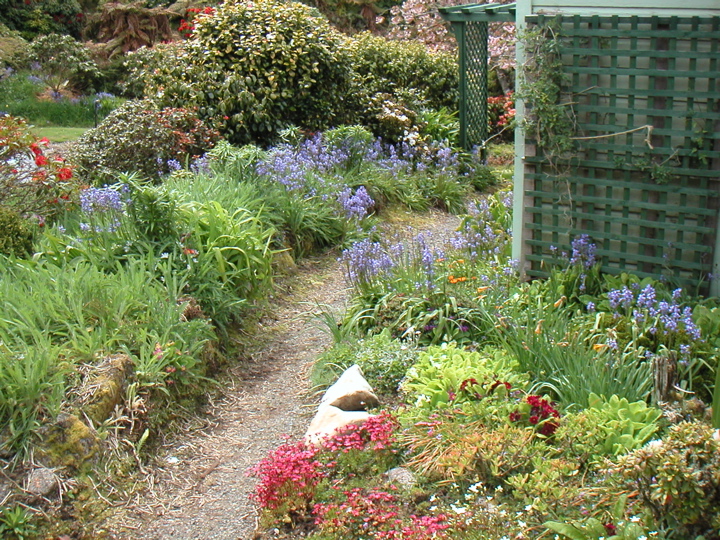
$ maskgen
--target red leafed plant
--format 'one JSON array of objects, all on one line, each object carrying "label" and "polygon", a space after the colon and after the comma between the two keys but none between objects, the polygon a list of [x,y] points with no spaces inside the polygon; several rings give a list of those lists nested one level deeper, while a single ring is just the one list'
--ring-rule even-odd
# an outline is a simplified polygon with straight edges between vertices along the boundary
[{"label": "red leafed plant", "polygon": [[317,504],[314,509],[315,523],[324,533],[328,533],[338,538],[372,538],[378,540],[423,540],[448,538],[444,531],[450,527],[447,517],[442,514],[434,516],[425,516],[407,515],[398,499],[392,494],[378,489],[366,490],[357,488],[344,492],[345,501],[339,503]]},{"label": "red leafed plant", "polygon": [[554,404],[547,399],[536,395],[527,395],[519,405],[517,409],[510,414],[509,419],[513,422],[533,426],[538,433],[546,437],[552,436],[559,426],[558,420],[560,416],[559,412],[555,409]]},{"label": "red leafed plant", "polygon": [[317,485],[325,475],[322,469],[323,465],[316,459],[317,449],[310,447],[303,442],[293,444],[287,443],[280,446],[252,468],[251,473],[260,479],[253,497],[261,508],[271,515],[271,519],[281,522],[290,521],[293,525],[299,522],[307,521],[310,517],[313,499]]},{"label": "red leafed plant", "polygon": [[396,440],[394,434],[399,425],[395,417],[384,411],[377,415],[370,417],[361,425],[349,425],[338,433],[323,442],[323,449],[329,451],[347,452],[351,450],[386,450],[391,449]]}]

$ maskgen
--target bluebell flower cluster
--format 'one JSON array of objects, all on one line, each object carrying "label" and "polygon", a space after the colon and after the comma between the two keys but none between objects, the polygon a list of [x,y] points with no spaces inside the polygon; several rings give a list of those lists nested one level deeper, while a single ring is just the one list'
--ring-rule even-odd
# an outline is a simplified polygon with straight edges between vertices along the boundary
[{"label": "bluebell flower cluster", "polygon": [[649,330],[653,335],[660,331],[665,334],[684,332],[690,338],[698,341],[702,339],[700,330],[693,320],[691,307],[681,307],[682,289],[674,289],[670,301],[658,299],[657,290],[649,283],[636,296],[632,289],[624,286],[620,289],[609,291],[607,295],[610,307],[618,317],[620,309],[628,314],[632,308],[632,316],[639,324],[647,323],[652,325]]},{"label": "bluebell flower cluster", "polygon": [[345,166],[352,155],[346,147],[329,147],[324,144],[321,134],[307,139],[297,146],[282,144],[275,147],[270,151],[265,159],[260,161],[257,166],[257,173],[262,176],[269,177],[285,186],[290,191],[300,190],[307,187],[310,180],[318,181],[321,185],[325,183],[324,176],[335,169]]},{"label": "bluebell flower cluster", "polygon": [[190,166],[190,170],[197,175],[211,175],[210,161],[206,154],[194,159]]},{"label": "bluebell flower cluster", "polygon": [[127,206],[130,202],[129,187],[124,184],[120,186],[108,186],[101,188],[90,188],[83,190],[80,194],[80,204],[82,212],[91,222],[80,222],[80,231],[99,233],[107,232],[112,233],[117,231],[121,224],[120,217],[126,212]]},{"label": "bluebell flower cluster", "polygon": [[338,201],[342,207],[348,219],[356,218],[361,219],[368,215],[370,209],[374,206],[375,202],[370,196],[364,186],[360,186],[355,192],[349,186],[338,194]]},{"label": "bluebell flower cluster", "polygon": [[[460,228],[451,240],[451,244],[454,248],[464,252],[469,259],[473,260],[490,255],[499,255],[511,240],[512,234],[510,229],[503,229],[498,222],[497,211],[493,210],[487,199],[482,199],[471,211],[471,218],[465,219]],[[512,207],[512,195],[510,194],[498,199],[508,212]]]},{"label": "bluebell flower cluster", "polygon": [[85,214],[89,215],[111,211],[124,212],[127,206],[129,189],[125,184],[119,188],[112,187],[94,188],[93,187],[83,190],[80,194],[81,209]]},{"label": "bluebell flower cluster", "polygon": [[394,263],[392,259],[381,243],[372,241],[367,238],[354,244],[349,248],[343,251],[341,259],[345,269],[345,277],[348,283],[355,287],[360,287],[372,283],[375,279],[389,275],[394,265]]},{"label": "bluebell flower cluster", "polygon": [[596,263],[596,246],[588,235],[584,234],[574,238],[571,244],[572,251],[570,260],[570,264],[579,265],[586,269],[592,268]]},{"label": "bluebell flower cluster", "polygon": [[343,251],[341,260],[345,268],[345,276],[348,283],[358,289],[381,281],[388,283],[397,280],[412,281],[412,289],[430,291],[435,288],[435,279],[436,275],[435,262],[445,256],[442,252],[433,248],[426,237],[421,233],[410,242],[399,241],[389,244],[384,244],[366,239],[356,243],[348,249]]},{"label": "bluebell flower cluster", "polygon": [[171,159],[167,161],[167,169],[171,172],[177,171],[183,168],[181,164],[178,160],[174,159]]}]

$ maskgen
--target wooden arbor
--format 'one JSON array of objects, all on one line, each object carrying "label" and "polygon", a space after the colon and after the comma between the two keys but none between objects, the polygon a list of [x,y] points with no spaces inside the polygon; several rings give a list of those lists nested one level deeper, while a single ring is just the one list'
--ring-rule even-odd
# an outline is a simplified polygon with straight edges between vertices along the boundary
[{"label": "wooden arbor", "polygon": [[487,139],[488,129],[487,107],[488,89],[488,22],[515,22],[515,4],[471,4],[467,5],[439,8],[440,15],[451,24],[458,43],[459,51],[459,101],[460,145],[467,150],[482,143]]}]

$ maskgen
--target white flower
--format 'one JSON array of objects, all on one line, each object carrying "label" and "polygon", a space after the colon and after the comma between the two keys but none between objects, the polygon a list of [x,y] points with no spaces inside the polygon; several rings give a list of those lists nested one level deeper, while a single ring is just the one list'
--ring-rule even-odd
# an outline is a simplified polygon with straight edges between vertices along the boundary
[{"label": "white flower", "polygon": [[[467,512],[467,508],[466,507],[458,506],[454,505],[456,504],[451,504],[451,509],[458,515],[463,514]],[[455,501],[458,502],[460,501]]]}]

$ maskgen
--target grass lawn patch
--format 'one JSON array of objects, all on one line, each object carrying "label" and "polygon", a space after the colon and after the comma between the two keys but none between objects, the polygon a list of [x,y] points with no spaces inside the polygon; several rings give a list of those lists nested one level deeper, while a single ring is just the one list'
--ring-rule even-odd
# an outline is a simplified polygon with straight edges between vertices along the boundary
[{"label": "grass lawn patch", "polygon": [[40,137],[45,137],[52,142],[59,143],[77,140],[89,128],[85,127],[59,127],[52,126],[48,127],[37,127],[33,128],[33,133]]}]

